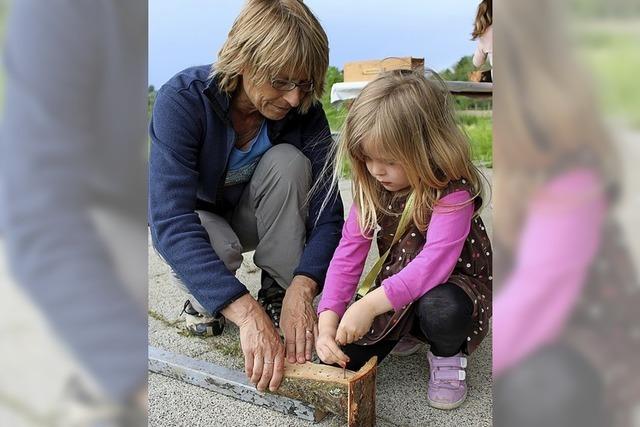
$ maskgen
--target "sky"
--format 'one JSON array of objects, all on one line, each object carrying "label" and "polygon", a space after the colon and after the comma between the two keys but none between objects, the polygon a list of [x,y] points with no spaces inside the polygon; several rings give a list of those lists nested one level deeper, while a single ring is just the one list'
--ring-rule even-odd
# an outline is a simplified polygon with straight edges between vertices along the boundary
[{"label": "sky", "polygon": [[[306,0],[305,2],[316,15],[328,35],[330,48],[330,64],[343,70],[345,62],[399,56],[425,57],[425,66],[438,71],[453,66],[462,56],[472,54],[476,44],[469,39],[478,0]],[[189,66],[207,64],[213,62],[245,0],[149,0],[149,84],[159,87],[176,73]]]}]

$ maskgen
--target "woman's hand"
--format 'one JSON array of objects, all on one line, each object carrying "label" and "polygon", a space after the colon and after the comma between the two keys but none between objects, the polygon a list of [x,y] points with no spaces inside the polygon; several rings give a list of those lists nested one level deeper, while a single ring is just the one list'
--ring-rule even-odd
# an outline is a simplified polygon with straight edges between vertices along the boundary
[{"label": "woman's hand", "polygon": [[290,363],[304,363],[311,360],[315,341],[318,335],[317,319],[315,311],[313,307],[313,300],[317,292],[317,284],[311,279],[304,276],[295,276],[284,297],[281,314],[280,326],[285,338],[286,352],[286,357]]},{"label": "woman's hand", "polygon": [[338,315],[332,311],[328,310],[320,313],[319,324],[319,335],[316,342],[316,351],[320,359],[326,364],[338,364],[344,368],[349,361],[349,359],[339,347],[335,340],[337,325],[339,321]]},{"label": "woman's hand", "polygon": [[284,372],[284,347],[282,341],[271,320],[260,304],[248,294],[246,294],[231,304],[222,311],[223,315],[236,324],[239,328],[241,346],[245,360],[245,372],[250,381],[260,391],[265,391],[268,386],[271,391],[277,390],[283,378]]},{"label": "woman's hand", "polygon": [[363,298],[350,306],[345,313],[341,320],[337,329],[336,338],[336,342],[341,345],[346,345],[356,341],[363,337],[369,330],[376,315],[375,310]]}]

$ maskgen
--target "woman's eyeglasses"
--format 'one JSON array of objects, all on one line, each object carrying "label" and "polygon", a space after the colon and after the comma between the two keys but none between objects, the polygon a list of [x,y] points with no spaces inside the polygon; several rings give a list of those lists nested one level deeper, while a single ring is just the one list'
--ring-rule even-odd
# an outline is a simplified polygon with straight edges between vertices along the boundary
[{"label": "woman's eyeglasses", "polygon": [[309,93],[313,91],[314,85],[313,81],[306,81],[298,82],[281,79],[271,79],[271,86],[275,89],[282,91],[290,91],[298,87],[300,88],[302,92]]}]

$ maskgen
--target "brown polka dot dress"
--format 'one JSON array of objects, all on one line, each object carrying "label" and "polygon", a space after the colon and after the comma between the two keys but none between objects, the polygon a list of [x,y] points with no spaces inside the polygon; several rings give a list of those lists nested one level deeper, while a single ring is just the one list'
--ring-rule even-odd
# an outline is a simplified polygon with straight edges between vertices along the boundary
[{"label": "brown polka dot dress", "polygon": [[[462,350],[468,354],[474,351],[487,334],[491,315],[492,301],[492,248],[485,227],[480,217],[473,217],[469,233],[455,267],[447,282],[460,286],[473,302],[472,322],[467,332],[467,341]],[[398,340],[418,328],[414,328],[415,314],[415,302],[406,306],[400,311],[391,311],[376,317],[368,334],[355,343],[361,345],[369,345],[382,340]],[[416,257],[425,245],[426,233],[420,231],[415,225],[411,224],[398,242],[394,245],[371,290],[379,287],[384,280],[400,271]],[[389,209],[394,214],[382,216],[379,220],[379,228],[376,238],[380,255],[384,254],[392,243],[406,200],[406,196],[396,198],[390,202]],[[452,182],[442,193],[441,197],[460,190],[465,190],[473,194],[472,190],[465,180]],[[479,196],[473,201],[476,213],[483,203]]]}]

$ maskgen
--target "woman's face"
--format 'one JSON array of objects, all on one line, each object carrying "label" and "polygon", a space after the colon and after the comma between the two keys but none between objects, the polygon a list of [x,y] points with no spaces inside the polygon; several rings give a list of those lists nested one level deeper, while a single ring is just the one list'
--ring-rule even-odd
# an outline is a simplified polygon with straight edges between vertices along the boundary
[{"label": "woman's face", "polygon": [[[270,79],[258,86],[254,84],[251,78],[243,78],[242,83],[243,90],[249,100],[261,115],[271,120],[280,120],[284,118],[290,110],[299,106],[304,98],[307,94],[297,87],[289,91],[280,90],[273,88]],[[305,81],[304,77],[299,78],[288,76],[279,75],[272,78],[283,80],[288,80],[296,82]]]}]

